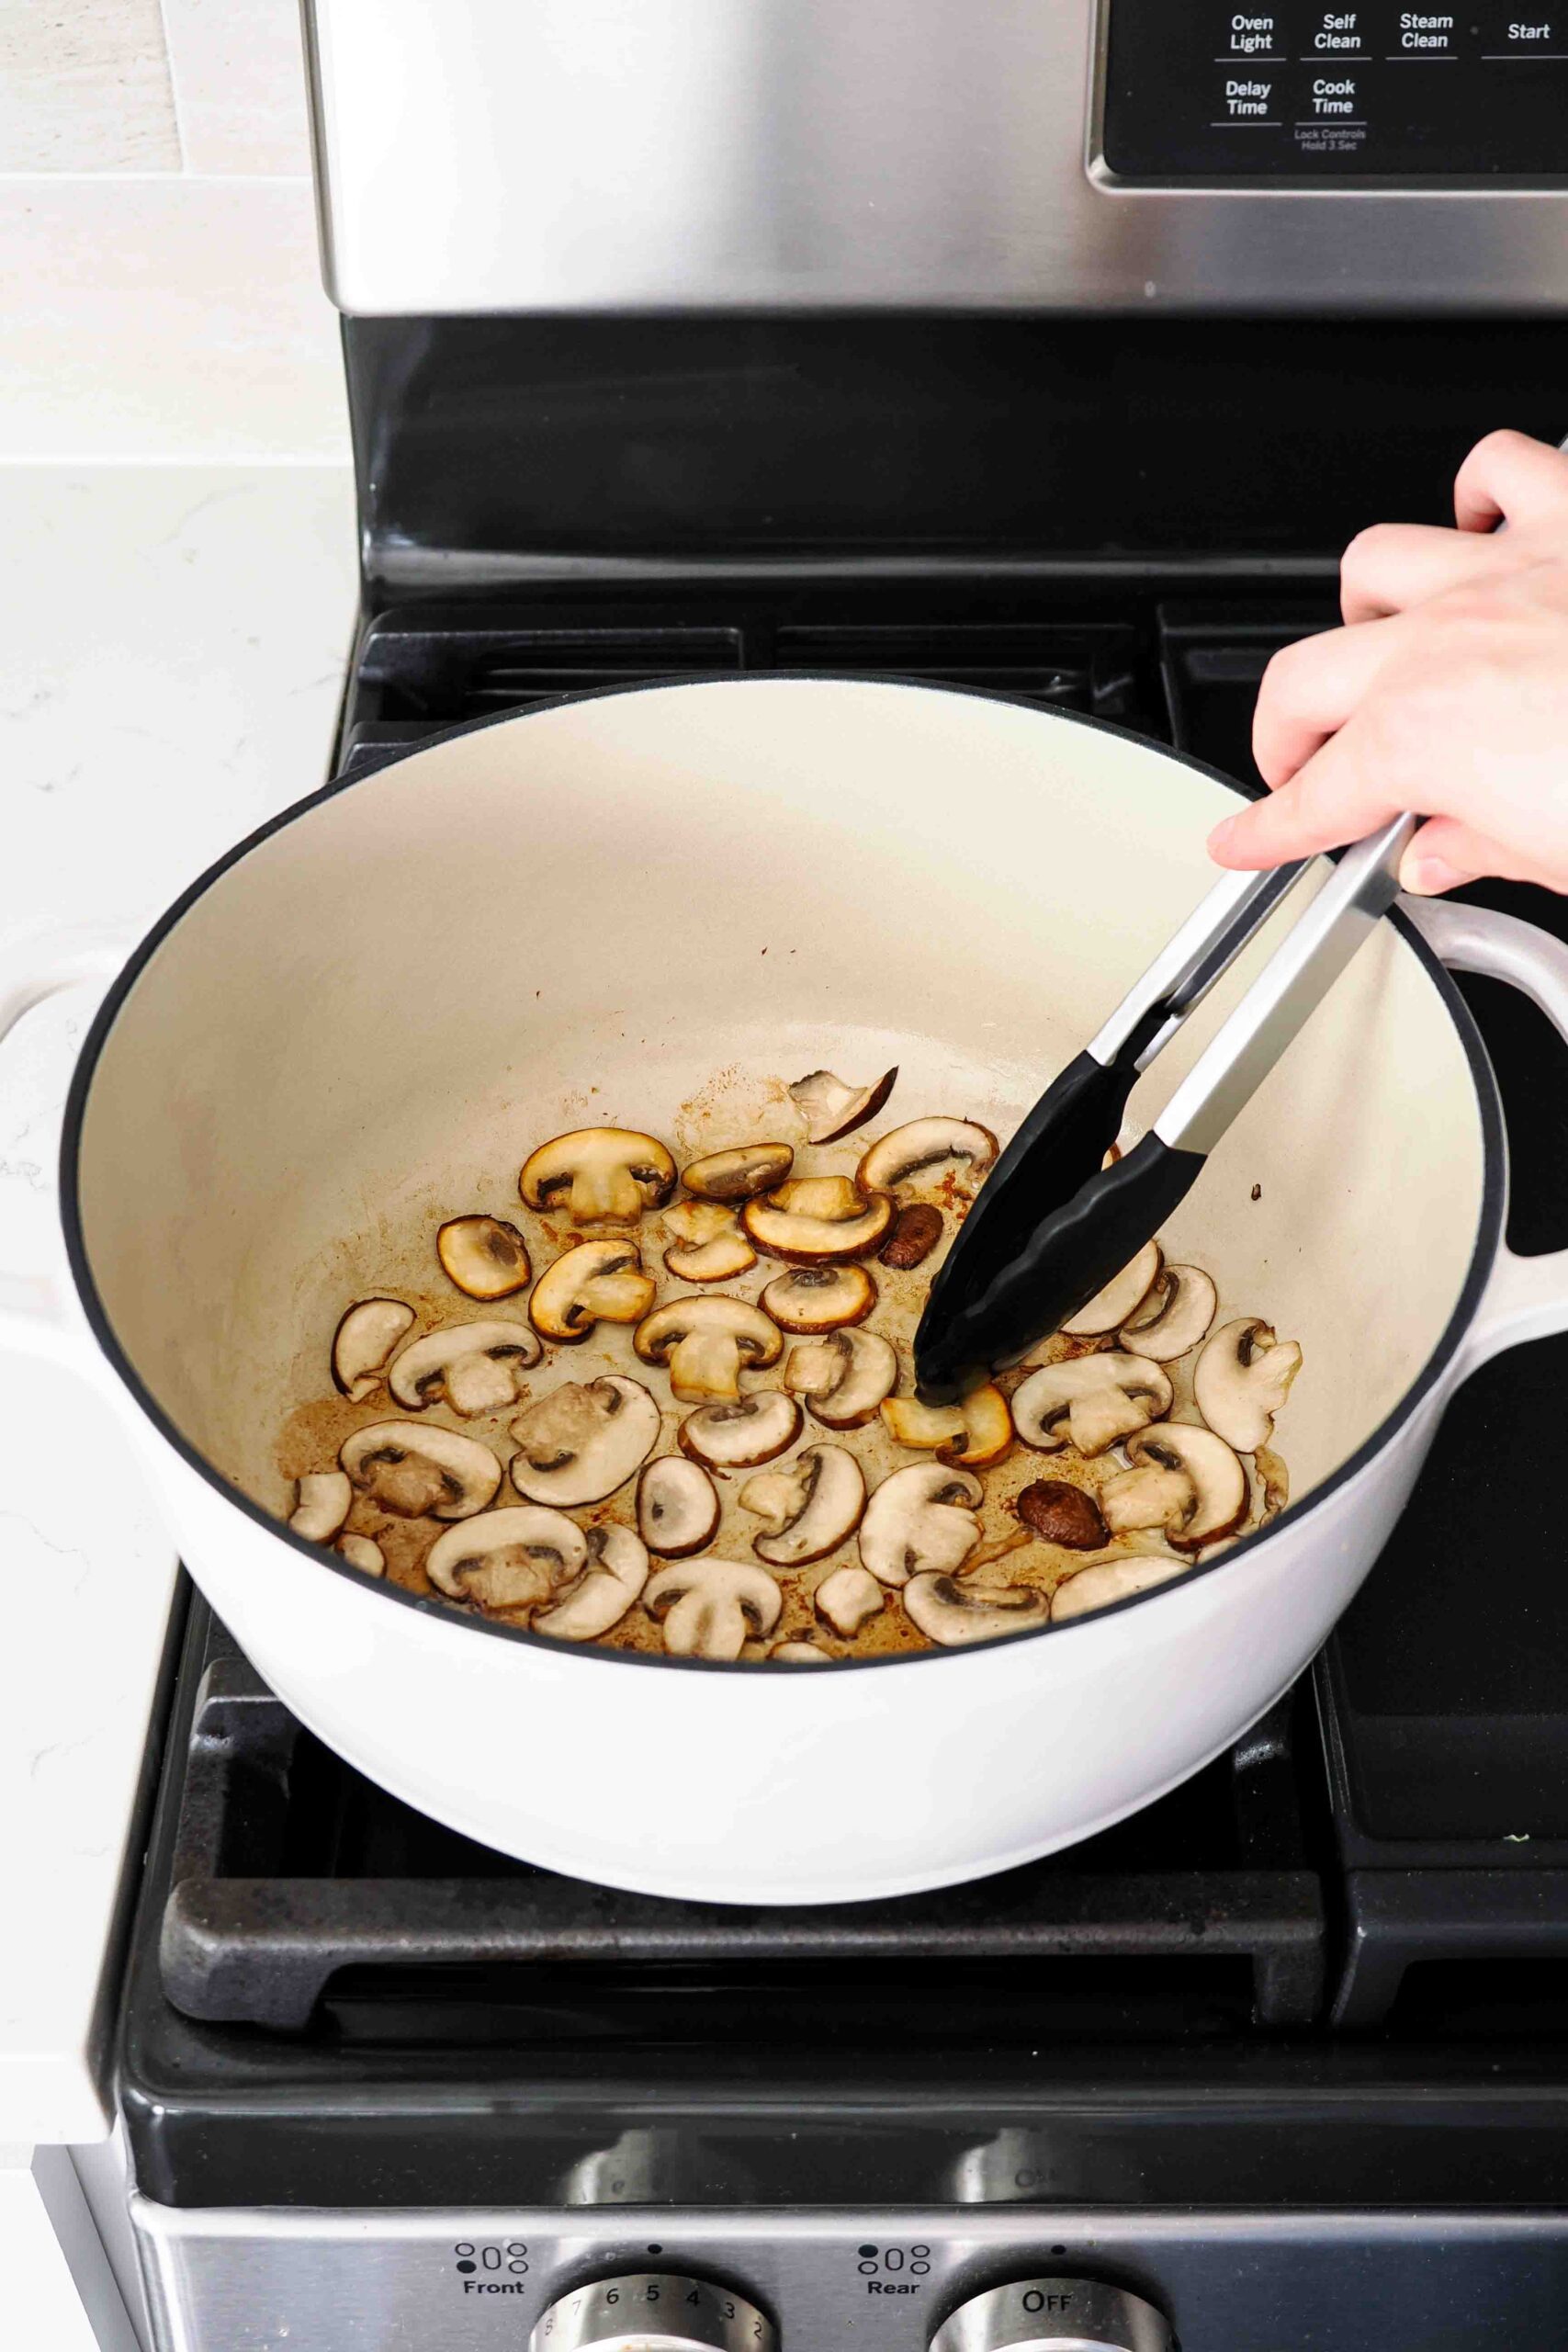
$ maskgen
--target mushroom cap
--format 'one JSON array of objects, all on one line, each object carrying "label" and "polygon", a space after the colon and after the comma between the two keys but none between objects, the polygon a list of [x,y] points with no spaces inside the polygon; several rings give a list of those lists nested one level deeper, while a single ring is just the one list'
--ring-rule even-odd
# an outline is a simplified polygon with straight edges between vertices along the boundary
[{"label": "mushroom cap", "polygon": [[1042,1452],[1058,1451],[1068,1438],[1080,1454],[1096,1454],[1169,1411],[1173,1393],[1169,1379],[1159,1365],[1146,1359],[1119,1351],[1106,1351],[1044,1366],[1030,1374],[1015,1392],[1010,1404],[1016,1434],[1029,1446]]},{"label": "mushroom cap", "polygon": [[531,1630],[550,1638],[579,1642],[599,1639],[614,1628],[639,1597],[647,1581],[649,1563],[647,1549],[636,1532],[611,1522],[587,1530],[587,1562],[581,1574],[559,1592],[550,1606],[534,1614]]},{"label": "mushroom cap", "polygon": [[[1248,1476],[1237,1453],[1214,1431],[1190,1424],[1164,1421],[1150,1426],[1128,1442],[1125,1451],[1134,1468],[1125,1476],[1132,1478],[1150,1469],[1181,1478],[1187,1491],[1178,1498],[1173,1488],[1166,1489],[1171,1507],[1168,1517],[1142,1523],[1161,1525],[1173,1546],[1192,1551],[1234,1532],[1246,1517],[1249,1502]],[[1114,1525],[1117,1505],[1112,1497],[1121,1480],[1107,1481],[1102,1498],[1109,1524]]]},{"label": "mushroom cap", "polygon": [[655,1295],[656,1283],[643,1270],[635,1241],[625,1239],[601,1239],[581,1242],[564,1251],[540,1276],[530,1297],[528,1313],[536,1331],[558,1343],[576,1344],[587,1339],[597,1322],[633,1323],[647,1314]]},{"label": "mushroom cap", "polygon": [[1273,1329],[1259,1317],[1242,1317],[1226,1324],[1208,1340],[1198,1359],[1194,1375],[1194,1401],[1207,1426],[1239,1453],[1254,1453],[1272,1438],[1275,1414],[1283,1407],[1303,1359],[1298,1343],[1278,1341]]},{"label": "mushroom cap", "polygon": [[634,1223],[645,1208],[661,1206],[674,1187],[675,1163],[665,1146],[646,1132],[603,1126],[571,1131],[539,1146],[524,1163],[519,1177],[519,1193],[526,1204],[537,1210],[553,1205],[563,1193],[573,1223]]},{"label": "mushroom cap", "polygon": [[893,1472],[873,1491],[860,1526],[859,1547],[863,1566],[883,1584],[900,1588],[913,1576],[927,1571],[948,1573],[957,1569],[977,1544],[981,1533],[976,1513],[984,1495],[979,1480],[970,1473],[953,1466],[919,1463]]},{"label": "mushroom cap", "polygon": [[643,1318],[633,1334],[633,1348],[641,1361],[668,1364],[673,1395],[682,1401],[734,1401],[739,1396],[739,1375],[743,1365],[761,1369],[777,1361],[783,1343],[778,1329],[758,1306],[727,1294],[712,1294],[674,1300]]},{"label": "mushroom cap", "polygon": [[912,1576],[902,1590],[904,1611],[918,1629],[941,1646],[955,1646],[1019,1634],[1045,1625],[1051,1617],[1051,1603],[1046,1595],[1032,1589],[1011,1589],[1000,1592],[969,1586],[952,1574],[926,1571]]},{"label": "mushroom cap", "polygon": [[525,1238],[510,1223],[488,1215],[471,1214],[446,1221],[436,1234],[436,1251],[442,1269],[459,1290],[477,1300],[491,1300],[507,1296],[525,1287],[531,1276],[531,1264]]},{"label": "mushroom cap", "polygon": [[738,1498],[742,1507],[770,1520],[769,1531],[753,1541],[758,1557],[773,1567],[802,1566],[826,1556],[848,1538],[859,1521],[865,1505],[865,1484],[859,1463],[845,1450],[829,1443],[806,1448],[786,1467],[764,1472],[746,1483]]},{"label": "mushroom cap", "polygon": [[568,1383],[546,1395],[513,1420],[510,1432],[519,1446],[509,1465],[510,1480],[518,1492],[532,1500],[564,1510],[603,1500],[631,1477],[659,1441],[660,1410],[645,1385],[630,1377],[610,1374],[588,1384]]},{"label": "mushroom cap", "polygon": [[336,1329],[332,1345],[331,1363],[334,1385],[352,1401],[359,1403],[373,1393],[396,1347],[415,1321],[414,1310],[403,1302],[378,1296],[355,1303],[345,1311]]},{"label": "mushroom cap", "polygon": [[863,1566],[848,1565],[830,1572],[818,1585],[813,1597],[815,1609],[834,1632],[846,1639],[852,1639],[886,1605],[883,1586]]},{"label": "mushroom cap", "polygon": [[386,1569],[385,1555],[380,1546],[371,1539],[359,1534],[346,1533],[340,1536],[335,1547],[340,1555],[350,1565],[366,1575],[376,1577],[384,1577]]},{"label": "mushroom cap", "polygon": [[482,1607],[505,1610],[532,1609],[550,1600],[581,1574],[588,1557],[587,1539],[576,1523],[558,1510],[525,1504],[482,1512],[438,1538],[426,1558],[425,1570],[432,1584],[448,1598],[478,1600]]},{"label": "mushroom cap", "polygon": [[538,1340],[526,1323],[491,1318],[450,1324],[411,1342],[394,1358],[389,1372],[389,1388],[394,1400],[408,1409],[419,1410],[443,1399],[464,1417],[500,1410],[517,1400],[519,1372],[539,1363],[543,1352]]},{"label": "mushroom cap", "polygon": [[705,1466],[725,1469],[756,1466],[784,1452],[799,1433],[802,1419],[800,1405],[780,1390],[769,1389],[753,1393],[732,1402],[718,1402],[703,1406],[687,1417],[678,1431],[678,1442],[683,1453]]},{"label": "mushroom cap", "polygon": [[329,1544],[346,1521],[353,1501],[353,1484],[344,1470],[303,1475],[297,1483],[295,1504],[288,1523],[293,1532],[310,1541]]},{"label": "mushroom cap", "polygon": [[859,1163],[855,1180],[864,1191],[884,1193],[927,1169],[952,1159],[968,1161],[972,1177],[982,1176],[993,1164],[998,1150],[998,1137],[978,1123],[933,1114],[897,1127],[871,1146]]},{"label": "mushroom cap", "polygon": [[1157,1241],[1150,1240],[1087,1305],[1060,1327],[1070,1337],[1097,1336],[1114,1330],[1135,1315],[1160,1274],[1162,1254]]},{"label": "mushroom cap", "polygon": [[891,1229],[878,1252],[879,1261],[892,1271],[910,1271],[921,1264],[940,1241],[944,1226],[941,1210],[930,1203],[911,1203],[897,1211]]},{"label": "mushroom cap", "polygon": [[717,1203],[738,1203],[777,1186],[788,1177],[794,1159],[793,1146],[779,1142],[766,1142],[714,1151],[694,1161],[682,1172],[685,1190],[698,1198]]},{"label": "mushroom cap", "polygon": [[638,1532],[649,1551],[665,1558],[682,1558],[702,1551],[716,1536],[720,1518],[720,1501],[710,1477],[697,1460],[680,1456],[663,1456],[645,1465],[637,1483],[637,1506]]},{"label": "mushroom cap", "polygon": [[664,1252],[665,1268],[678,1279],[699,1283],[733,1278],[756,1264],[756,1254],[738,1227],[734,1211],[720,1204],[697,1200],[682,1203],[665,1212],[664,1223],[678,1238]]},{"label": "mushroom cap", "polygon": [[1218,1303],[1214,1281],[1202,1270],[1189,1264],[1163,1263],[1149,1292],[1118,1333],[1123,1347],[1154,1361],[1165,1363],[1179,1359],[1202,1340],[1212,1325]]},{"label": "mushroom cap", "polygon": [[501,1484],[502,1465],[491,1448],[475,1439],[433,1424],[393,1419],[371,1424],[350,1434],[340,1450],[339,1462],[355,1487],[369,1495],[381,1508],[402,1517],[431,1516],[443,1521],[461,1521],[485,1510]]},{"label": "mushroom cap", "polygon": [[875,1306],[878,1294],[874,1281],[863,1265],[849,1263],[796,1267],[773,1278],[763,1287],[759,1303],[781,1329],[793,1334],[818,1333],[863,1321]]},{"label": "mushroom cap", "polygon": [[807,1399],[813,1417],[828,1428],[843,1429],[863,1426],[876,1416],[879,1406],[894,1388],[897,1376],[897,1359],[893,1346],[882,1335],[851,1328],[840,1328],[805,1346],[793,1348],[784,1374],[786,1389]]},{"label": "mushroom cap", "polygon": [[1100,1504],[1086,1489],[1060,1478],[1033,1482],[1022,1489],[1017,1498],[1018,1516],[1022,1527],[1042,1540],[1071,1550],[1098,1550],[1106,1546],[1110,1533]]},{"label": "mushroom cap", "polygon": [[817,1070],[792,1083],[786,1091],[807,1125],[807,1141],[819,1146],[837,1140],[864,1124],[883,1108],[899,1074],[896,1065],[875,1080],[856,1088],[827,1070]]},{"label": "mushroom cap", "polygon": [[1088,1565],[1056,1586],[1051,1603],[1051,1622],[1059,1623],[1104,1608],[1170,1580],[1187,1572],[1188,1563],[1157,1555],[1145,1555]]},{"label": "mushroom cap", "polygon": [[642,1596],[649,1614],[664,1623],[664,1645],[669,1655],[726,1660],[738,1658],[749,1634],[761,1638],[771,1633],[782,1611],[783,1596],[778,1584],[765,1570],[750,1563],[734,1563],[709,1556],[661,1567],[649,1578]]},{"label": "mushroom cap", "polygon": [[882,1243],[893,1216],[893,1202],[882,1195],[868,1196],[845,1176],[796,1179],[747,1202],[741,1213],[741,1225],[750,1240],[763,1253],[798,1265],[814,1265],[872,1257]]}]

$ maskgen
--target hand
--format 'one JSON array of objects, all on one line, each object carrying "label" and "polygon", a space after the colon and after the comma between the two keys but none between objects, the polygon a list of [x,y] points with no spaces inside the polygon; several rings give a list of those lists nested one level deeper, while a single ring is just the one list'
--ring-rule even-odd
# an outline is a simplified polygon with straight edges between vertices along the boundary
[{"label": "hand", "polygon": [[1497,432],[1472,451],[1455,482],[1457,529],[1383,525],[1361,534],[1346,551],[1341,574],[1344,626],[1286,648],[1269,663],[1254,721],[1254,756],[1272,795],[1224,823],[1210,839],[1211,854],[1226,867],[1264,868],[1359,839],[1407,808],[1427,816],[1404,855],[1402,886],[1429,895],[1484,876],[1537,881],[1568,893],[1568,457],[1514,432]]}]

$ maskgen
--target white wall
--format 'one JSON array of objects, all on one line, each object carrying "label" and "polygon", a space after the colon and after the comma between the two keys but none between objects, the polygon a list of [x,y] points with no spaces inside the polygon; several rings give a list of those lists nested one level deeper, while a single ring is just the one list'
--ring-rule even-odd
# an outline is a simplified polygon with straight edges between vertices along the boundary
[{"label": "white wall", "polygon": [[347,451],[335,318],[320,289],[297,0],[0,0],[0,463],[338,461]]}]

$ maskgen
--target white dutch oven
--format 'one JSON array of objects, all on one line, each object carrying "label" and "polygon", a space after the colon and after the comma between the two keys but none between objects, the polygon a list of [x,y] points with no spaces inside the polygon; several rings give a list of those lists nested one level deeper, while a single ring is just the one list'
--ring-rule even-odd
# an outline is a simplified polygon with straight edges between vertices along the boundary
[{"label": "white dutch oven", "polygon": [[[1519,923],[1442,906],[1383,924],[1214,1157],[1166,1238],[1220,1276],[1224,1310],[1264,1312],[1305,1354],[1280,1433],[1296,1498],[1283,1516],[1210,1565],[1105,1614],[985,1647],[822,1668],[684,1664],[567,1646],[466,1618],[367,1579],[287,1532],[274,1442],[288,1405],[319,1390],[332,1328],[354,1284],[392,1288],[412,1236],[459,1207],[505,1204],[531,1145],[589,1118],[669,1133],[679,1103],[688,1149],[764,1133],[779,1080],[824,1064],[857,1078],[899,1061],[898,1116],[950,1110],[1009,1132],[1048,1077],[1090,1034],[1212,878],[1201,844],[1230,788],[1174,755],[1110,729],[989,698],[885,684],[752,679],[577,699],[447,738],[386,769],[308,799],[216,866],[172,910],[116,979],[80,1058],[65,1127],[62,1213],[78,1299],[56,1308],[22,1285],[6,1297],[6,1337],[94,1365],[132,1423],[188,1567],[266,1679],[311,1729],[391,1792],[490,1846],[598,1882],[688,1897],[790,1903],[882,1895],[975,1877],[1070,1844],[1153,1799],[1235,1738],[1301,1672],[1379,1553],[1456,1385],[1496,1350],[1568,1325],[1568,1253],[1522,1261],[1503,1249],[1506,1164],[1495,1087],[1470,1018],[1438,959],[1511,980],[1568,1033],[1568,951]],[[1134,1124],[1148,1124],[1243,981],[1248,963],[1134,1098]],[[0,1029],[92,960],[68,951],[0,987]]]}]

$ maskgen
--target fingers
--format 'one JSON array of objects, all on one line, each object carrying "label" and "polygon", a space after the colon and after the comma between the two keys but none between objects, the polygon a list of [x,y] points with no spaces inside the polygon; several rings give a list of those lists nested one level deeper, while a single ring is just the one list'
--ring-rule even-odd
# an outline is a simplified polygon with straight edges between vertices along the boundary
[{"label": "fingers", "polygon": [[1260,687],[1253,725],[1253,753],[1260,774],[1273,789],[1286,783],[1345,722],[1362,699],[1405,630],[1403,619],[1392,618],[1326,631],[1285,648],[1270,661]]},{"label": "fingers", "polygon": [[1278,790],[1224,822],[1209,838],[1209,854],[1224,866],[1244,869],[1267,868],[1357,841],[1392,820],[1405,805],[1379,761],[1361,757],[1360,731],[1353,719]]},{"label": "fingers", "polygon": [[1354,625],[1399,613],[1447,592],[1509,568],[1524,560],[1517,540],[1426,526],[1383,525],[1364,531],[1348,546],[1341,566],[1341,607],[1346,624]]},{"label": "fingers", "polygon": [[1535,523],[1568,516],[1568,456],[1516,431],[1503,430],[1488,435],[1466,458],[1455,482],[1455,512],[1460,530],[1472,533],[1491,532],[1500,521]]},{"label": "fingers", "polygon": [[1400,871],[1400,888],[1412,894],[1436,896],[1484,876],[1504,872],[1499,847],[1458,820],[1440,818],[1428,820],[1418,829],[1405,853]]}]

